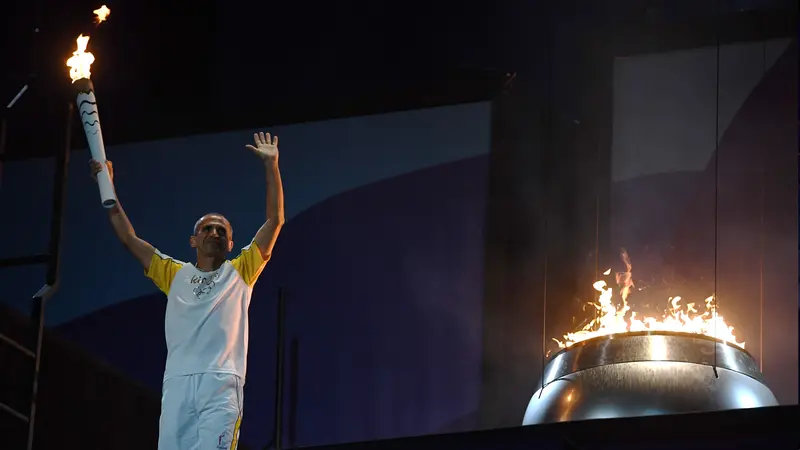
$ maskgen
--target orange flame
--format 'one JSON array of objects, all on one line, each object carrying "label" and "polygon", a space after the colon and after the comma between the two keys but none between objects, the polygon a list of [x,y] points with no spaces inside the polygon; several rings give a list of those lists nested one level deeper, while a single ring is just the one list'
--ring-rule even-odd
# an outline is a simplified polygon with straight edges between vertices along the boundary
[{"label": "orange flame", "polygon": [[73,52],[73,56],[67,60],[66,64],[70,69],[69,73],[73,83],[79,79],[84,78],[89,79],[91,76],[90,68],[95,59],[92,53],[86,51],[89,39],[89,36],[85,36],[81,34],[77,39],[77,50]]},{"label": "orange flame", "polygon": [[98,24],[106,20],[108,16],[109,16],[111,11],[110,10],[106,5],[102,5],[99,9],[94,10],[93,12],[95,15],[95,22]]},{"label": "orange flame", "polygon": [[[553,339],[562,349],[592,338],[620,333],[647,331],[660,331],[694,333],[716,338],[744,349],[746,342],[739,342],[734,333],[734,328],[726,323],[723,317],[717,313],[713,295],[705,299],[703,313],[699,312],[694,303],[681,304],[682,298],[678,296],[668,298],[669,308],[660,318],[652,317],[637,318],[637,314],[626,301],[633,284],[631,274],[631,266],[627,254],[623,252],[623,260],[626,266],[627,272],[617,273],[616,278],[622,302],[621,309],[613,303],[614,291],[604,280],[597,280],[592,286],[600,293],[598,300],[588,303],[598,311],[599,316],[581,329],[563,336],[563,340]],[[603,274],[610,275],[610,269]]]},{"label": "orange flame", "polygon": [[105,21],[111,13],[111,11],[106,4],[92,11],[94,14],[94,19],[95,23],[99,23]]},{"label": "orange flame", "polygon": [[[91,64],[96,60],[92,53],[86,51],[90,37],[82,34],[76,39],[77,45],[76,49],[73,53],[73,56],[66,61],[66,65],[70,68],[69,73],[71,79],[73,83],[78,80],[83,78],[90,79],[91,75]],[[95,22],[99,24],[107,19],[110,14],[110,10],[105,4],[98,9],[92,12],[95,14]]]}]

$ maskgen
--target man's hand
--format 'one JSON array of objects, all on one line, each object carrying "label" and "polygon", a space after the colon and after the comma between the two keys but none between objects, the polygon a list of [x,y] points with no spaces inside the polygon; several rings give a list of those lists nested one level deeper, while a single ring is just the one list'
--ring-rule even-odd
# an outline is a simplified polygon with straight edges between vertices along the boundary
[{"label": "man's hand", "polygon": [[279,154],[278,149],[278,136],[271,137],[269,133],[254,133],[254,140],[255,146],[251,145],[246,145],[246,148],[252,151],[262,159],[266,163],[277,163]]},{"label": "man's hand", "polygon": [[[92,159],[90,161],[91,175],[94,180],[97,181],[97,174],[102,171],[102,163]],[[107,160],[106,163],[111,180],[113,181],[114,176],[112,162],[109,160]]]}]

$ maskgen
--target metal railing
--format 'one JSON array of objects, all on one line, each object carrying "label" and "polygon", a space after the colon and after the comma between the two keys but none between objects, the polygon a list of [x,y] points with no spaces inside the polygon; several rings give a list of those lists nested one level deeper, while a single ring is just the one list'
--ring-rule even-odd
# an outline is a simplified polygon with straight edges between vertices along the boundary
[{"label": "metal railing", "polygon": [[[28,425],[27,450],[33,450],[34,434],[42,350],[42,342],[44,327],[44,313],[47,302],[59,288],[59,268],[64,209],[67,179],[67,171],[71,141],[73,105],[69,102],[66,124],[65,144],[63,149],[56,154],[55,182],[53,191],[49,249],[47,254],[42,254],[4,259],[0,259],[0,269],[4,268],[43,264],[47,266],[45,284],[33,295],[30,316],[31,334],[28,344],[19,342],[0,332],[0,345],[10,346],[33,360],[33,370],[31,376],[29,410],[24,412],[18,411],[0,400],[0,414],[10,414]],[[5,156],[6,118],[14,103],[27,87],[4,109],[2,123],[0,127],[0,179],[2,179],[2,161]]]}]

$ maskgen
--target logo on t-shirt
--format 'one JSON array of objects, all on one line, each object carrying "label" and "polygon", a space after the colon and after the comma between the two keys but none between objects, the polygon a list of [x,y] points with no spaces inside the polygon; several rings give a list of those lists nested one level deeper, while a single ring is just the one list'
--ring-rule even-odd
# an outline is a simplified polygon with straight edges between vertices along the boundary
[{"label": "logo on t-shirt", "polygon": [[224,431],[223,433],[219,435],[217,449],[220,450],[228,450],[234,448],[231,441],[231,435],[228,431]]},{"label": "logo on t-shirt", "polygon": [[208,295],[213,290],[220,275],[220,271],[204,276],[198,275],[192,275],[189,282],[196,285],[192,291],[198,299],[202,299]]}]

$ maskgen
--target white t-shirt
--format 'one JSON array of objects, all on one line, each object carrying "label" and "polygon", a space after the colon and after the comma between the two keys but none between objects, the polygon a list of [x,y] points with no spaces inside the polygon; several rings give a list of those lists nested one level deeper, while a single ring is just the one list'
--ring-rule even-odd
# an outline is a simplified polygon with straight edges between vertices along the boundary
[{"label": "white t-shirt", "polygon": [[248,345],[248,310],[254,285],[266,264],[255,243],[251,242],[237,257],[222,264],[215,272],[203,272],[191,264],[173,259],[156,250],[146,274],[167,297],[165,332],[168,355],[163,380],[178,376],[211,372],[234,374],[245,379]]}]

